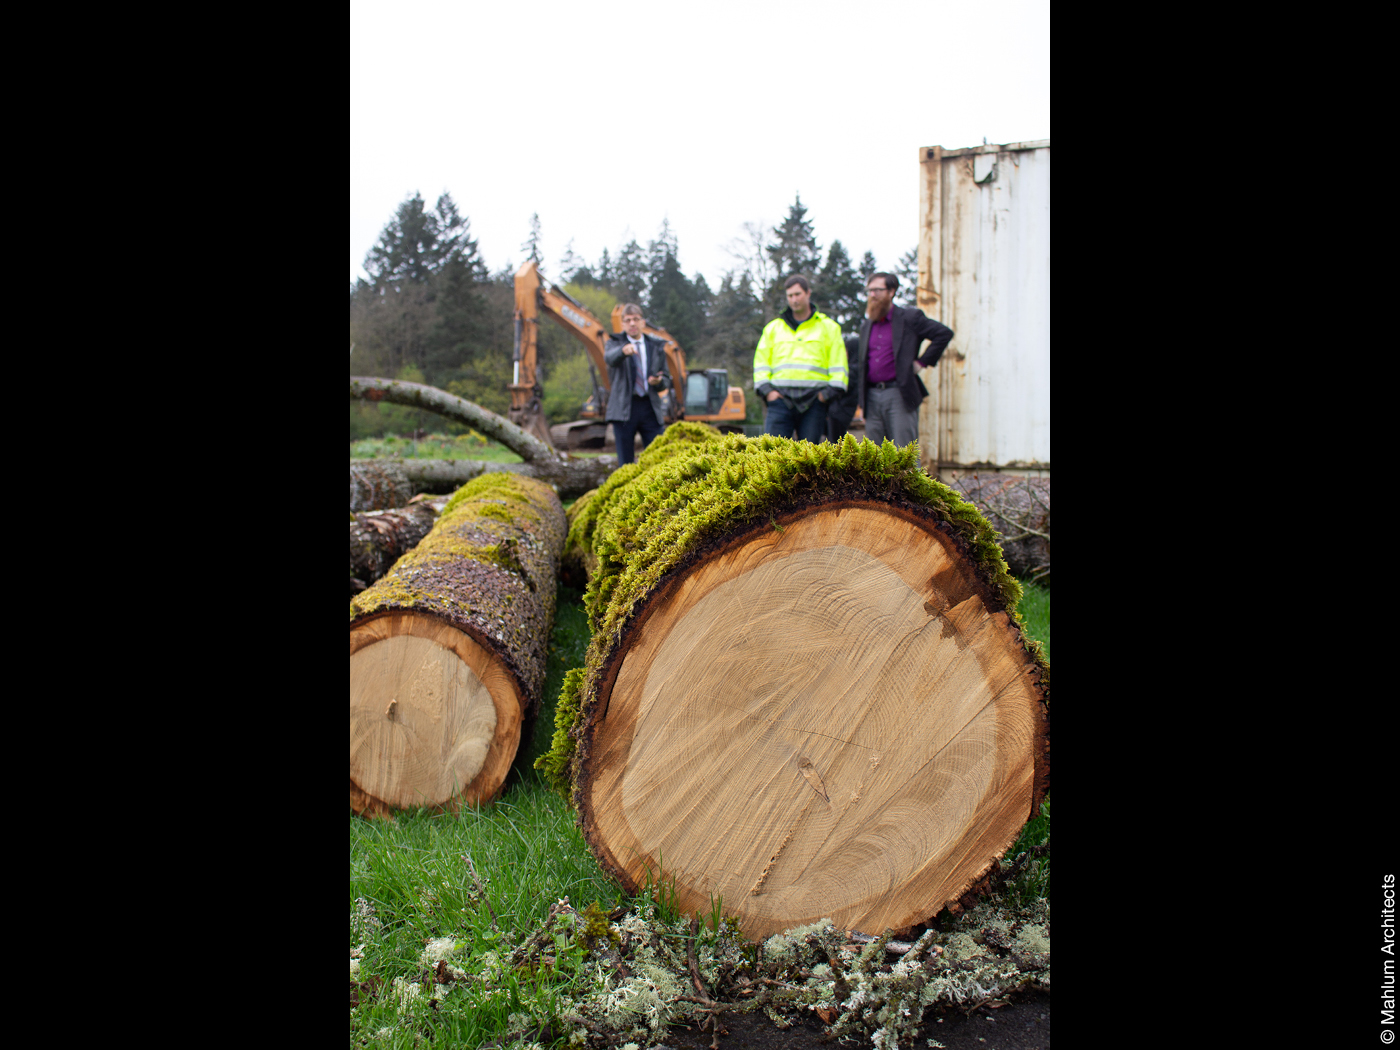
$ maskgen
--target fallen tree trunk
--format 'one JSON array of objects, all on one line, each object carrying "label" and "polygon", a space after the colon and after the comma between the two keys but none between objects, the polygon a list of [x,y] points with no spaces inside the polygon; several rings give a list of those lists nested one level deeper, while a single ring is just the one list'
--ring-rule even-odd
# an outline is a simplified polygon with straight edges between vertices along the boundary
[{"label": "fallen tree trunk", "polygon": [[1015,608],[1020,593],[983,518],[953,491],[919,470],[915,452],[848,439],[836,445],[731,436],[676,441],[677,425],[573,509],[569,550],[592,565],[585,600],[593,635],[584,667],[569,672],[559,700],[554,748],[536,764],[572,801],[593,854],[630,892],[664,879],[682,913],[706,912],[717,899],[754,939],[827,917],[846,929],[898,931],[964,905],[1039,806],[1049,785],[1049,667],[1038,645],[1023,638]]},{"label": "fallen tree trunk", "polygon": [[385,815],[395,809],[417,806],[448,807],[492,801],[501,790],[522,737],[538,713],[555,605],[556,575],[566,522],[557,495],[544,483],[510,474],[490,474],[469,483],[449,500],[428,535],[393,565],[383,578],[353,599],[350,608],[350,801],[352,812]]},{"label": "fallen tree trunk", "polygon": [[981,475],[974,473],[953,478],[953,487],[974,504],[1001,535],[1000,543],[1011,572],[1019,577],[1050,586],[1050,479],[1025,477],[998,473]]},{"label": "fallen tree trunk", "polygon": [[450,492],[483,473],[506,472],[535,478],[555,487],[563,499],[573,498],[602,484],[617,466],[616,456],[607,456],[529,463],[503,463],[469,460],[404,460],[404,470],[416,489],[421,492],[438,493]]},{"label": "fallen tree trunk", "polygon": [[[525,461],[524,470],[502,465],[505,469],[535,477],[552,485],[567,499],[598,486],[616,466],[616,457],[577,458],[561,455],[511,422],[467,400],[427,385],[375,377],[351,376],[349,396],[376,402],[381,401],[429,410],[472,428],[512,450]],[[494,466],[483,469],[502,469]]]},{"label": "fallen tree trunk", "polygon": [[380,578],[398,558],[412,549],[425,537],[448,501],[448,497],[420,495],[409,501],[407,506],[394,509],[362,512],[351,516],[349,553],[350,591],[352,597]]},{"label": "fallen tree trunk", "polygon": [[350,513],[387,509],[404,506],[414,494],[414,486],[400,462],[393,460],[352,460],[350,464]]}]

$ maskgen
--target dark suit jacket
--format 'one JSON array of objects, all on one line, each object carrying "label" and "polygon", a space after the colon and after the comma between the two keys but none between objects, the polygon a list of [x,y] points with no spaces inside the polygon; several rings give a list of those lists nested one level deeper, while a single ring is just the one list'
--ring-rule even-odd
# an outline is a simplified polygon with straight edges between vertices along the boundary
[{"label": "dark suit jacket", "polygon": [[834,424],[843,433],[853,420],[860,391],[855,380],[854,369],[858,347],[859,336],[853,333],[843,336],[848,358],[848,376],[846,393],[828,403],[827,418],[829,423]]},{"label": "dark suit jacket", "polygon": [[[611,336],[605,347],[604,358],[608,367],[610,388],[605,421],[628,422],[636,372],[636,355],[627,355],[623,351],[629,345],[625,334]],[[659,397],[659,389],[674,389],[674,383],[670,374],[663,341],[644,333],[643,337],[647,350],[647,362],[648,380],[653,376],[661,376],[661,387],[654,387],[648,382],[647,392],[659,425],[666,426],[665,413]]]},{"label": "dark suit jacket", "polygon": [[[925,367],[934,365],[954,335],[951,329],[925,315],[920,309],[901,307],[890,307],[891,332],[895,354],[896,380],[904,403],[912,411],[916,411],[922,400],[928,396],[927,390],[912,367],[919,347],[925,338],[932,344],[919,360]],[[858,393],[857,401],[863,412],[866,404],[866,364],[871,321],[866,317],[861,326],[855,361],[852,370]]]}]

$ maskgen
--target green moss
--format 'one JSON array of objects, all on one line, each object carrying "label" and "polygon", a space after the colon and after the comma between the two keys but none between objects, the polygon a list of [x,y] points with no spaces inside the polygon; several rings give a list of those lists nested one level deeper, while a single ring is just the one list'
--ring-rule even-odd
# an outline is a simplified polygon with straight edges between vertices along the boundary
[{"label": "green moss", "polygon": [[557,702],[555,714],[555,731],[550,751],[539,756],[534,763],[536,769],[541,771],[547,783],[567,801],[570,797],[570,760],[574,751],[570,733],[580,713],[580,690],[584,677],[584,668],[573,668],[566,673]]},{"label": "green moss", "polygon": [[569,531],[566,537],[563,558],[567,562],[578,564],[591,571],[593,534],[599,517],[616,497],[620,490],[651,470],[693,447],[719,441],[724,437],[719,430],[704,424],[681,421],[673,424],[649,445],[635,462],[621,466],[609,476],[603,485],[579,498],[568,516]]},{"label": "green moss", "polygon": [[[621,468],[576,507],[566,545],[582,557],[590,572],[584,602],[593,636],[581,675],[566,684],[570,702],[559,701],[554,748],[538,765],[566,795],[577,730],[596,694],[600,674],[638,607],[663,579],[711,542],[775,520],[785,512],[828,499],[866,499],[910,506],[944,522],[963,540],[993,592],[1017,623],[1021,586],[1009,573],[993,529],[972,503],[919,467],[917,446],[898,447],[887,440],[879,445],[849,437],[837,444],[815,444],[766,436],[754,438],[722,434],[696,424],[675,424],[634,463]],[[1048,666],[1038,645],[1031,643],[1029,650],[1048,680]]]},{"label": "green moss", "polygon": [[584,924],[576,936],[582,939],[586,948],[591,950],[600,942],[609,942],[615,947],[620,945],[620,936],[611,926],[607,914],[603,912],[598,902],[594,900],[583,913]]},{"label": "green moss", "polygon": [[[484,473],[461,487],[452,496],[443,509],[442,516],[447,516],[464,503],[492,497],[506,499],[519,504],[530,504],[532,500],[529,491],[530,487],[543,484],[511,472],[497,471]],[[529,481],[532,486],[521,486],[521,481]]]}]

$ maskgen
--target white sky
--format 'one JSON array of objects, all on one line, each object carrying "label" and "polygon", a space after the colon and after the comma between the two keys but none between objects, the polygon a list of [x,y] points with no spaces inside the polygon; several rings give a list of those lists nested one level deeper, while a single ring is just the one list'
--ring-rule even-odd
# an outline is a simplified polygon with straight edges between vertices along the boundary
[{"label": "white sky", "polygon": [[799,192],[823,252],[839,237],[856,265],[867,249],[886,270],[917,242],[919,149],[1050,139],[1049,0],[887,0],[871,4],[729,0],[682,4],[604,0],[591,3],[419,0],[392,3],[352,0],[350,15],[350,279],[364,275],[362,260],[402,201],[418,190],[429,207],[447,190],[467,218],[490,270],[522,261],[532,212],[539,213],[546,275],[555,280],[567,241],[590,264],[634,238],[644,247],[668,218],[688,277],[702,271],[713,290],[736,261],[725,250],[750,222],[778,225]]}]

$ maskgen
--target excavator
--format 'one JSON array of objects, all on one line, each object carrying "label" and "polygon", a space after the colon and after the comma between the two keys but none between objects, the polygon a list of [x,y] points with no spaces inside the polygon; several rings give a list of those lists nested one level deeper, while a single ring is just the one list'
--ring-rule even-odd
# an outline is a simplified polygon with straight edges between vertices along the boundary
[{"label": "excavator", "polygon": [[[536,264],[527,260],[515,274],[513,378],[508,387],[511,395],[510,420],[551,447],[570,449],[604,447],[609,429],[605,419],[609,383],[604,351],[609,335],[621,333],[621,304],[613,308],[608,331],[581,303],[555,284],[544,285]],[[747,411],[743,389],[728,384],[727,369],[687,369],[685,354],[674,338],[663,329],[646,324],[643,331],[664,342],[668,365],[677,389],[660,393],[668,425],[679,419],[704,422],[728,432],[741,432]],[[543,313],[577,338],[589,353],[594,388],[577,421],[548,427],[542,411],[543,392],[537,365],[538,317]]]}]

